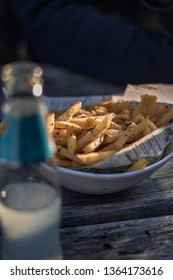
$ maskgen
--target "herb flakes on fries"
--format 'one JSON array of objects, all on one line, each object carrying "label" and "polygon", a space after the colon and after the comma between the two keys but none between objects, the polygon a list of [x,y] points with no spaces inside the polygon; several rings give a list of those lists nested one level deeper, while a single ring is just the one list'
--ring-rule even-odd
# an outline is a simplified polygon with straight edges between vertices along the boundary
[{"label": "herb flakes on fries", "polygon": [[[114,102],[111,100],[95,105],[82,108],[82,102],[78,101],[66,110],[62,111],[60,110],[52,112],[48,114],[47,123],[48,130],[51,135],[52,136],[57,147],[57,150],[53,164],[65,167],[75,167],[92,166],[110,157],[125,148],[129,147],[137,141],[162,127],[169,125],[173,119],[173,108],[167,104],[161,104],[157,102],[157,97],[152,95],[141,95],[141,101],[138,103],[128,101]],[[130,164],[132,165],[125,171],[132,171],[145,168],[148,163],[146,158],[142,158]]]}]

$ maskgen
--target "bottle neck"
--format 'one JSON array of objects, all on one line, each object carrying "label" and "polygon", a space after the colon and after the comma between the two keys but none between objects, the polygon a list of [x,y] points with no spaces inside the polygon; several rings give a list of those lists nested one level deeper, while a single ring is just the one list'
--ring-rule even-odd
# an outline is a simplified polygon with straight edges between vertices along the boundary
[{"label": "bottle neck", "polygon": [[26,93],[27,94],[22,94],[22,97],[21,97],[17,95],[10,98],[9,98],[8,102],[3,104],[2,109],[4,116],[8,114],[16,118],[28,117],[28,116],[40,114],[45,116],[47,113],[47,108],[42,97],[36,98],[33,97],[33,96]]},{"label": "bottle neck", "polygon": [[46,118],[47,108],[45,104],[41,98],[35,98],[31,97],[24,97],[21,98],[17,97],[11,97],[7,103],[3,106],[4,120],[5,125],[6,129],[1,138],[1,148],[0,155],[1,161],[17,164],[27,164],[45,161],[51,158],[54,152],[54,145],[47,132],[46,122]]},{"label": "bottle neck", "polygon": [[3,67],[1,76],[3,83],[5,89],[6,89],[8,97],[13,96],[21,96],[27,94],[27,93],[36,97],[41,96],[42,92],[43,80],[43,72],[42,68],[37,65],[36,63],[28,61],[23,61],[19,62],[15,62],[7,64]]}]

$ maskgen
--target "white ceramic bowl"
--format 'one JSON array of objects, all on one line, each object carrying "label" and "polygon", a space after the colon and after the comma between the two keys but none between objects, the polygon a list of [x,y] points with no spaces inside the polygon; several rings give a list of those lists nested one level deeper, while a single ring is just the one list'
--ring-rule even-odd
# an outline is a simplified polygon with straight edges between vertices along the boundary
[{"label": "white ceramic bowl", "polygon": [[173,152],[169,153],[169,149],[167,149],[167,153],[165,157],[161,160],[156,163],[149,166],[144,169],[136,171],[124,173],[108,174],[101,174],[89,173],[83,172],[61,167],[57,167],[57,170],[60,176],[60,184],[67,189],[81,193],[90,194],[95,194],[99,195],[118,192],[135,186],[137,183],[142,181],[146,179],[172,158],[173,158]]},{"label": "white ceramic bowl", "polygon": [[[60,177],[60,184],[64,187],[73,191],[88,194],[98,194],[98,195],[118,192],[135,186],[139,182],[147,178],[156,171],[173,157],[173,143],[165,151],[163,159],[154,164],[151,165],[142,170],[125,173],[107,174],[103,174],[89,173],[70,169],[61,167],[56,167],[57,173]],[[47,98],[46,101],[48,105],[49,110],[52,110],[56,108],[66,108],[72,104],[77,98],[65,98]],[[110,96],[106,96],[98,97],[100,96],[86,97],[80,97],[80,98],[84,104],[92,104],[93,100],[95,104],[106,100],[110,99]],[[122,98],[122,95],[116,97],[118,99]]]}]

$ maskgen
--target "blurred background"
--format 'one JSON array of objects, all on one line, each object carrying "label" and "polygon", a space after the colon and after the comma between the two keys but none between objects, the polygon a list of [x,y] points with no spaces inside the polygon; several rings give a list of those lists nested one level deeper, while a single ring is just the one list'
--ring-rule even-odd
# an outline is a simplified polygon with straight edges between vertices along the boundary
[{"label": "blurred background", "polygon": [[12,12],[9,3],[8,5],[8,0],[0,0],[0,63],[1,65],[17,59],[23,59],[27,57],[27,45],[25,40],[19,23],[13,12]]},{"label": "blurred background", "polygon": [[[45,75],[45,87],[44,94],[50,96],[54,95],[58,96],[79,95],[113,94],[117,92],[122,92],[126,85],[126,83],[118,86],[113,80],[107,80],[107,75],[105,79],[97,77],[100,80],[95,80],[96,75],[92,76],[92,73],[90,76],[85,73],[81,73],[81,68],[76,73],[77,66],[73,67],[71,62],[71,69],[64,68],[67,65],[65,60],[61,65],[55,65],[54,60],[49,60],[50,64],[46,66],[44,71]],[[2,66],[2,65],[15,60],[35,60],[31,54],[32,52],[27,42],[22,27],[11,8],[10,0],[0,0],[0,71]],[[166,31],[162,30],[162,26],[158,20],[157,13],[153,13],[142,4],[143,0],[111,0],[107,1],[103,0],[88,0],[83,3],[93,4],[101,13],[108,15],[115,14],[124,19],[137,24],[146,30],[161,33]],[[39,61],[44,64],[45,56],[42,55]],[[2,93],[0,93],[0,102],[2,99]],[[156,0],[156,2],[164,2],[161,0]],[[164,0],[164,1],[173,1],[173,0]],[[144,55],[141,52],[140,55]],[[111,72],[111,69],[107,70]],[[52,63],[54,66],[50,65]]]},{"label": "blurred background", "polygon": [[[9,0],[0,0],[0,63],[1,65],[17,59],[22,60],[20,59],[32,58],[30,54],[29,49],[24,36],[21,25],[16,17],[14,13],[11,9],[11,4],[9,4]],[[111,0],[107,1],[99,0],[101,1],[96,1],[97,5],[97,9],[106,14],[113,14],[116,12],[121,17],[130,21],[137,23],[146,29],[151,30],[157,31],[161,32],[161,28],[156,15],[152,13],[142,5],[139,0],[130,0],[132,1],[127,0],[119,1]],[[90,0],[87,1],[90,3]],[[91,1],[92,3],[95,1]]]}]

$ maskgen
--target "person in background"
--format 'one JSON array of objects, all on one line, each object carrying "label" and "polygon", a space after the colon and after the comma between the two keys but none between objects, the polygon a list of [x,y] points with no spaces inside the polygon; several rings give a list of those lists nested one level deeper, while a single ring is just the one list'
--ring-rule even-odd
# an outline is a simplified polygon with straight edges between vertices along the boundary
[{"label": "person in background", "polygon": [[8,0],[11,8],[18,19],[25,35],[31,53],[34,60],[69,69],[103,81],[107,81],[117,85],[125,85],[129,83],[173,83],[173,0],[97,0],[31,0],[27,1],[21,0]]}]

